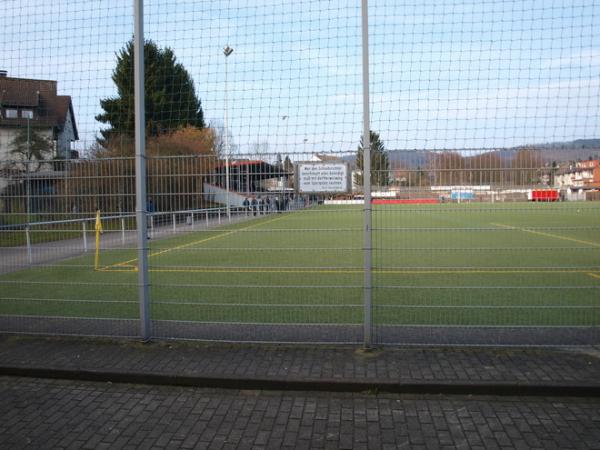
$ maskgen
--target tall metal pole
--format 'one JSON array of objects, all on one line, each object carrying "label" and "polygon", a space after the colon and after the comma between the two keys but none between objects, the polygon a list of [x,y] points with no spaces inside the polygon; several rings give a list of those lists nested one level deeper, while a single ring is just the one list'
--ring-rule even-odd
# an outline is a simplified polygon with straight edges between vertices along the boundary
[{"label": "tall metal pole", "polygon": [[135,114],[135,151],[136,157],[135,161],[136,173],[136,210],[137,232],[138,264],[138,291],[140,314],[140,324],[141,338],[145,341],[149,340],[151,336],[149,285],[148,262],[146,176],[145,134],[144,71],[144,45],[143,22],[143,0],[134,0],[134,92]]},{"label": "tall metal pole", "polygon": [[26,171],[26,204],[27,224],[28,228],[31,221],[31,200],[30,171],[31,151],[31,147],[30,124],[30,119],[31,118],[27,117],[27,148]]},{"label": "tall metal pole", "polygon": [[[285,121],[285,142],[284,147],[286,154],[286,158],[289,158],[289,154],[287,153],[288,147],[288,139],[289,119],[289,115],[283,115],[281,120]],[[285,174],[287,175],[281,178],[281,189],[280,198],[283,199],[284,195],[287,191],[289,184],[289,174]],[[286,159],[284,158],[281,162],[281,165],[280,169],[282,173],[285,169],[286,171],[285,164]]]},{"label": "tall metal pole", "polygon": [[362,66],[363,98],[363,179],[364,201],[364,318],[364,329],[363,344],[366,349],[371,348],[373,343],[372,307],[372,228],[371,183],[370,131],[369,90],[369,59],[368,36],[368,0],[362,0]]},{"label": "tall metal pole", "polygon": [[224,121],[225,135],[226,169],[225,167],[226,175],[226,204],[228,221],[231,221],[230,194],[230,185],[229,162],[230,152],[228,136],[228,83],[227,85],[228,68],[227,63],[229,55],[233,54],[233,49],[227,45],[223,50],[225,57],[225,104]]}]

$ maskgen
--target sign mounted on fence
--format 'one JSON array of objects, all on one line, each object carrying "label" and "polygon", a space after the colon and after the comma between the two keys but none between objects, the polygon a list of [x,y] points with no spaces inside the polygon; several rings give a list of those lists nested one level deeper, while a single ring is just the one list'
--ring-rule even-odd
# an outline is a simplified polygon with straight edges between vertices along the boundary
[{"label": "sign mounted on fence", "polygon": [[298,193],[345,193],[350,191],[350,184],[349,169],[347,163],[326,163],[318,162],[316,163],[299,163],[296,167],[296,178],[298,181]]}]

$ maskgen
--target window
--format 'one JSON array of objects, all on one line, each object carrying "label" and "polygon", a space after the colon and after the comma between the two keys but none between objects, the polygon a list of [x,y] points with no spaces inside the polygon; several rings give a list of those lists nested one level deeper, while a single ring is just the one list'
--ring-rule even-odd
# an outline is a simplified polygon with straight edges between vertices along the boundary
[{"label": "window", "polygon": [[29,119],[33,119],[33,111],[31,110],[22,110],[21,113],[21,117],[24,118]]},{"label": "window", "polygon": [[17,118],[18,116],[18,111],[15,109],[6,109],[6,118]]}]

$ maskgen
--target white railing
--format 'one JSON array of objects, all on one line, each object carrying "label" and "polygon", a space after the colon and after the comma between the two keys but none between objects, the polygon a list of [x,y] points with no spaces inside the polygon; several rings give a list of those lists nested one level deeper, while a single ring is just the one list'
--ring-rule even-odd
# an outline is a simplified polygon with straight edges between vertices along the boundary
[{"label": "white railing", "polygon": [[[251,206],[247,207],[239,207],[231,208],[231,215],[228,219],[226,207],[219,207],[159,212],[148,212],[148,237],[153,238],[161,235],[172,234],[184,231],[192,231],[202,228],[209,228],[212,224],[218,226],[226,222],[236,221],[279,212],[272,208]],[[90,217],[50,221],[40,221],[21,224],[0,226],[0,232],[8,232],[13,233],[22,230],[25,236],[25,246],[17,246],[11,248],[22,248],[26,251],[28,264],[34,264],[33,250],[35,246],[41,247],[68,240],[72,242],[78,239],[73,237],[73,233],[81,233],[80,250],[85,254],[91,249],[88,233],[94,233],[96,215]],[[134,240],[133,234],[128,240],[127,233],[135,231],[135,226],[128,225],[128,220],[134,220],[136,216],[134,213],[101,216],[104,234],[113,233],[120,233],[120,239],[116,242],[124,246],[130,241]],[[63,234],[61,238],[52,239],[36,244],[31,234],[43,232],[50,233],[59,231]],[[110,221],[118,221],[120,225],[108,227],[105,225]],[[289,210],[301,208],[300,204],[290,203]],[[75,226],[68,228],[58,228],[56,227],[70,224]],[[70,244],[68,248],[74,248]]]}]

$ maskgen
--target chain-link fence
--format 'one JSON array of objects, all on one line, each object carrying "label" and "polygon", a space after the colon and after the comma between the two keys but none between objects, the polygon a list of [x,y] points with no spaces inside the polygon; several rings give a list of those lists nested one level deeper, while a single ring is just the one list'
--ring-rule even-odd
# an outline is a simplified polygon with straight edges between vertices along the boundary
[{"label": "chain-link fence", "polygon": [[419,2],[327,2],[315,1],[218,2],[110,1],[99,4],[82,0],[10,1],[3,7],[0,82],[0,331],[245,341],[411,344],[498,344],[545,345],[598,343],[600,332],[600,202],[600,73],[597,20],[600,4],[592,0],[556,5],[512,0]]}]

